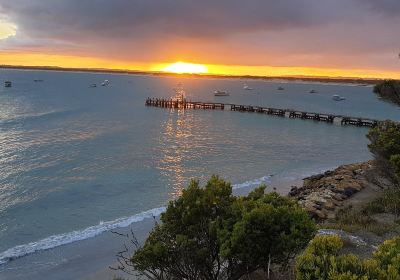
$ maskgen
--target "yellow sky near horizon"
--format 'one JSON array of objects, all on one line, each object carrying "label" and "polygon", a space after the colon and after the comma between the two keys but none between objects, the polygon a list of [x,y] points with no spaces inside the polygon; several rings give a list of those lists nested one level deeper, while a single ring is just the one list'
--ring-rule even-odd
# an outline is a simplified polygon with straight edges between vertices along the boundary
[{"label": "yellow sky near horizon", "polygon": [[[400,79],[400,72],[395,72],[379,69],[343,69],[324,67],[325,68],[311,67],[299,67],[295,66],[291,67],[283,66],[262,66],[240,65],[218,65],[204,63],[206,64],[196,64],[194,69],[199,68],[208,70],[204,73],[213,74],[231,75],[276,76],[308,76],[331,77],[371,78],[377,78],[382,79],[387,78]],[[4,65],[27,66],[47,66],[71,68],[94,68],[117,69],[147,71],[164,71],[168,72],[174,62],[152,63],[133,63],[122,61],[80,56],[33,53],[7,52],[0,52],[0,64]]]}]

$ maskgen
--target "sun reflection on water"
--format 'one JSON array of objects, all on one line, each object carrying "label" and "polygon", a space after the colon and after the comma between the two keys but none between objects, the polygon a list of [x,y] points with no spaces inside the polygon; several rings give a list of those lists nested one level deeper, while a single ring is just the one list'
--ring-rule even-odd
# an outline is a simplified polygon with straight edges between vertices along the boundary
[{"label": "sun reflection on water", "polygon": [[162,155],[158,163],[158,167],[161,172],[161,175],[167,178],[168,183],[171,187],[170,198],[173,199],[181,195],[182,191],[186,185],[188,180],[187,176],[184,175],[188,168],[185,162],[193,158],[195,155],[191,153],[191,148],[194,136],[193,132],[195,119],[193,113],[182,109],[177,110],[171,110],[166,121],[164,122],[159,141]]}]

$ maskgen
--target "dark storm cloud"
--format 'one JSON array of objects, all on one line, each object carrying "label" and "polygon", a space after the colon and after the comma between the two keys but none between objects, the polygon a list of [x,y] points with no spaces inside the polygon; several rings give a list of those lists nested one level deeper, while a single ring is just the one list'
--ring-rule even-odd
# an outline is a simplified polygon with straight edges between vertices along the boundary
[{"label": "dark storm cloud", "polygon": [[400,16],[400,1],[398,0],[358,0],[360,4],[367,5],[370,7],[373,12],[379,13],[385,16]]},{"label": "dark storm cloud", "polygon": [[72,38],[84,38],[88,36],[124,37],[135,35],[147,36],[151,33],[158,35],[172,34],[182,36],[204,37],[223,36],[242,32],[262,30],[273,30],[294,27],[301,27],[328,22],[338,10],[332,11],[332,5],[326,4],[320,5],[318,0],[275,1],[255,0],[250,1],[236,0],[205,1],[193,0],[70,0],[42,0],[38,1],[26,0],[0,0],[0,4],[6,14],[19,25],[20,29],[28,34],[44,37],[53,37],[67,39],[63,36],[72,36]]}]

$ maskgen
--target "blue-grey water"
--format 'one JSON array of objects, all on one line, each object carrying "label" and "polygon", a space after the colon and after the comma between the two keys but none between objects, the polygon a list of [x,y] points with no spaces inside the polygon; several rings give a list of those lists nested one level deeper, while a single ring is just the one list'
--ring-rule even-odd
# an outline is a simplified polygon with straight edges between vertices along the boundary
[{"label": "blue-grey water", "polygon": [[[12,263],[14,258],[90,238],[116,226],[125,226],[162,211],[167,201],[176,197],[193,177],[204,181],[212,174],[219,174],[233,183],[235,188],[254,186],[261,183],[271,184],[297,179],[316,172],[342,164],[371,159],[367,147],[366,128],[351,127],[247,113],[200,110],[174,111],[143,106],[147,96],[171,97],[177,84],[182,83],[189,99],[203,101],[218,101],[288,108],[374,118],[400,120],[400,109],[378,99],[372,92],[372,87],[328,84],[219,79],[164,77],[42,71],[0,70],[0,264],[0,271]],[[227,90],[232,94],[228,97],[213,97],[213,90]],[[333,94],[344,96],[346,101],[336,102],[331,99]],[[3,88],[5,79],[13,82],[13,88]],[[110,80],[110,86],[101,87],[100,83],[106,79]],[[242,90],[245,82],[255,90],[250,91]],[[97,88],[88,88],[93,83],[99,84]],[[310,89],[316,89],[317,93],[309,93]],[[282,84],[284,91],[276,90]],[[40,78],[44,82],[33,82]]]}]

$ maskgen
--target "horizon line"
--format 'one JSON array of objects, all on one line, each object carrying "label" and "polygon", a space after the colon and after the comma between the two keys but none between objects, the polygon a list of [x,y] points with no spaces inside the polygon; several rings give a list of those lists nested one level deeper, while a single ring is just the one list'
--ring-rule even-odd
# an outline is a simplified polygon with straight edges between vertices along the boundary
[{"label": "horizon line", "polygon": [[349,83],[355,83],[359,82],[370,83],[375,83],[386,79],[397,80],[390,78],[380,78],[374,77],[370,78],[343,76],[324,76],[302,75],[283,75],[279,76],[257,75],[239,75],[215,73],[177,73],[165,71],[145,70],[126,69],[114,68],[91,68],[73,67],[51,66],[39,65],[41,66],[23,65],[18,65],[0,64],[0,69],[8,69],[31,70],[57,71],[76,72],[110,73],[114,73],[138,75],[176,76],[179,77],[200,77],[205,78],[209,77],[216,78],[235,78],[239,79],[243,78],[250,79],[264,79],[268,80],[277,79],[319,81],[330,82],[345,81]]}]

